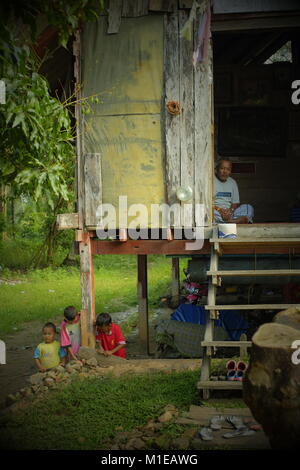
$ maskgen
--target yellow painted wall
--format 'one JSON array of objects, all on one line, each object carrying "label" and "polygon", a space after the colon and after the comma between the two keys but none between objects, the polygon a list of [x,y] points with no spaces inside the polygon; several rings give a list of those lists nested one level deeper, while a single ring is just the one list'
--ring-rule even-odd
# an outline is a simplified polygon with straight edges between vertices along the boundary
[{"label": "yellow painted wall", "polygon": [[[163,88],[163,15],[152,15],[140,18],[122,18],[119,34],[106,35],[106,17],[100,18],[98,22],[87,23],[83,32],[82,55],[82,68],[83,96],[99,95],[100,103],[92,105],[93,112],[84,116],[84,153],[100,153],[102,157],[103,202],[117,205],[119,195],[128,195],[128,204],[145,203],[150,210],[150,203],[165,203],[164,172],[164,158],[161,123],[161,107]],[[149,219],[144,225],[150,225]]]}]

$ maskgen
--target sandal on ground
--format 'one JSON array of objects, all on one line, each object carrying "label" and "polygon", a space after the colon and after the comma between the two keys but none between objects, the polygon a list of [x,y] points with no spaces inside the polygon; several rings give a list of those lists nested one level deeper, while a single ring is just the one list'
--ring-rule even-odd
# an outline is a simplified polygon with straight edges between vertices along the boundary
[{"label": "sandal on ground", "polygon": [[213,431],[209,428],[204,427],[200,429],[198,433],[199,436],[202,440],[207,441],[213,440],[212,432]]},{"label": "sandal on ground", "polygon": [[247,428],[243,422],[242,418],[237,416],[228,416],[226,419],[227,422],[234,426],[236,430]]},{"label": "sandal on ground", "polygon": [[243,428],[236,429],[235,431],[229,432],[224,434],[223,437],[224,438],[230,438],[239,437],[250,436],[256,433],[254,432],[256,431],[248,429],[245,425]]},{"label": "sandal on ground", "polygon": [[211,417],[210,426],[210,428],[213,430],[217,430],[221,429],[222,425],[222,424],[225,420],[224,416],[218,415]]}]

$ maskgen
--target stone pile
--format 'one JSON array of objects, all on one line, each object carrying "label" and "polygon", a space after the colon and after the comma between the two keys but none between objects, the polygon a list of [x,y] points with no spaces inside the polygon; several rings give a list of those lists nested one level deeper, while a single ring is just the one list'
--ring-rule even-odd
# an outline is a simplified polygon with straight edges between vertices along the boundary
[{"label": "stone pile", "polygon": [[150,419],[147,424],[131,431],[123,431],[122,426],[119,426],[115,429],[116,433],[114,440],[110,444],[110,450],[134,450],[157,449],[179,449],[184,450],[189,449],[192,440],[197,432],[197,427],[184,429],[181,436],[174,439],[164,431],[165,425],[169,423],[179,416],[179,412],[174,405],[170,404],[163,409],[162,413],[156,420]]},{"label": "stone pile", "polygon": [[169,373],[173,370],[194,370],[199,368],[199,364],[198,360],[180,360],[178,364],[171,365],[172,361],[168,360],[125,360],[116,356],[105,356],[96,352],[95,350],[87,347],[81,347],[77,355],[79,361],[71,361],[65,366],[59,366],[43,373],[37,372],[29,378],[30,386],[21,389],[18,393],[8,395],[6,399],[6,406],[10,406],[17,402],[24,397],[29,397],[46,392],[60,387],[69,383],[74,379],[86,379],[94,377],[104,377],[109,374],[118,377],[123,375],[134,374],[152,373],[160,371],[165,373]]},{"label": "stone pile", "polygon": [[[61,366],[54,368],[47,372],[43,373],[39,372],[29,377],[30,386],[23,388],[15,395],[9,394],[6,400],[6,405],[8,406],[14,403],[24,397],[29,397],[39,393],[47,392],[50,389],[54,389],[64,384],[70,383],[74,378],[83,379],[102,375],[105,368],[105,366],[98,366],[96,358],[91,358],[87,360],[69,362],[65,367]],[[112,366],[106,366],[107,369],[112,369]]]}]

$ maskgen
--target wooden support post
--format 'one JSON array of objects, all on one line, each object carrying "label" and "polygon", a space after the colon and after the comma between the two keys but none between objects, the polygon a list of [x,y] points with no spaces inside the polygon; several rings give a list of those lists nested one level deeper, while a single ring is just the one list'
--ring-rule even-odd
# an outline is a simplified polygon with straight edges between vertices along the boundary
[{"label": "wooden support post", "polygon": [[137,255],[138,273],[138,283],[137,287],[138,299],[139,325],[139,336],[141,351],[145,354],[149,355],[149,338],[148,315],[148,311],[147,272],[147,255]]},{"label": "wooden support post", "polygon": [[[201,377],[200,382],[205,381],[209,381],[210,375],[211,358],[212,352],[212,347],[204,347],[204,351],[203,355],[201,371]],[[206,326],[205,330],[204,341],[213,341],[214,325],[214,321],[212,317],[215,312],[207,311],[206,320]],[[215,305],[216,297],[216,293],[217,287],[213,283],[212,276],[209,280],[208,295],[208,303],[212,302],[211,305]],[[211,248],[211,255],[210,266],[217,270],[218,268],[218,254],[215,249],[215,247],[212,243]],[[209,389],[203,389],[203,399],[209,399],[210,395]],[[218,229],[214,228],[214,232]]]},{"label": "wooden support post", "polygon": [[179,258],[172,258],[172,305],[176,306],[177,307],[179,303],[180,291],[180,283],[179,262]]},{"label": "wooden support post", "polygon": [[[242,358],[246,358],[248,352],[247,347],[246,345],[241,345],[240,348],[240,357]],[[240,341],[247,341],[247,336],[244,332],[240,337]]]},{"label": "wooden support post", "polygon": [[82,346],[86,346],[91,348],[95,348],[95,335],[94,331],[95,311],[94,284],[94,271],[93,264],[91,240],[89,232],[82,232],[82,238],[79,244],[80,260],[81,280],[82,302],[82,317],[81,322]]}]

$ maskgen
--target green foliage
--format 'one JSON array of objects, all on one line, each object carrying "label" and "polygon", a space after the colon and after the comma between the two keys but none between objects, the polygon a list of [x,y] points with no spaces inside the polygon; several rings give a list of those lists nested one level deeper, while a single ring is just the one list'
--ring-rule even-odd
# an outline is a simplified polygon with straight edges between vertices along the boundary
[{"label": "green foliage", "polygon": [[72,184],[73,166],[75,158],[75,153],[73,145],[74,135],[67,109],[56,99],[51,97],[46,79],[37,73],[35,59],[26,46],[22,46],[21,59],[17,64],[5,64],[4,71],[6,87],[6,104],[0,105],[0,149],[2,157],[0,161],[0,178],[3,184],[13,185],[16,194],[30,194],[37,201],[42,195],[53,210],[56,197],[60,196],[67,201],[69,197],[68,192]]},{"label": "green foliage", "polygon": [[[173,404],[178,408],[187,410],[194,398],[196,392],[195,385],[200,372],[160,373],[129,377],[97,379],[90,379],[83,382],[75,382],[62,390],[53,392],[47,396],[47,400],[36,401],[28,408],[19,414],[15,414],[5,425],[0,433],[1,448],[12,449],[102,449],[109,448],[109,440],[113,438],[116,426],[122,426],[125,431],[129,431],[146,423],[149,419],[158,417],[164,407],[168,404]],[[167,434],[171,437],[175,437],[178,430],[170,424],[167,428]]]},{"label": "green foliage", "polygon": [[56,28],[58,32],[60,43],[65,47],[70,37],[83,22],[93,20],[98,18],[100,12],[105,8],[105,0],[50,0],[46,1],[40,0],[31,0],[29,3],[28,0],[11,0],[0,8],[0,16],[4,24],[6,24],[13,19],[19,19],[25,24],[30,26],[32,39],[33,41],[36,37],[37,29],[37,18],[42,15],[47,18],[48,24]]},{"label": "green foliage", "polygon": [[[0,5],[0,79],[4,80],[6,88],[6,103],[0,105],[0,186],[9,189],[14,201],[19,197],[26,195],[37,201],[42,199],[48,207],[43,226],[44,234],[44,242],[39,248],[33,260],[36,266],[50,265],[54,258],[54,250],[59,243],[62,249],[70,242],[70,237],[58,233],[55,223],[57,213],[70,211],[66,203],[74,198],[75,128],[72,125],[72,117],[69,112],[75,102],[73,98],[75,94],[62,103],[52,96],[47,80],[39,72],[42,64],[33,47],[37,38],[37,25],[41,18],[57,30],[60,44],[66,47],[68,41],[83,22],[97,18],[104,6],[104,0],[55,0],[44,2],[40,0],[13,0]],[[11,231],[11,235],[15,238],[16,226],[13,214],[11,228],[1,213],[0,233]],[[91,112],[89,101],[84,99],[81,104],[85,113]],[[91,103],[98,102],[98,97],[91,97]],[[33,223],[38,222],[36,218]]]}]

